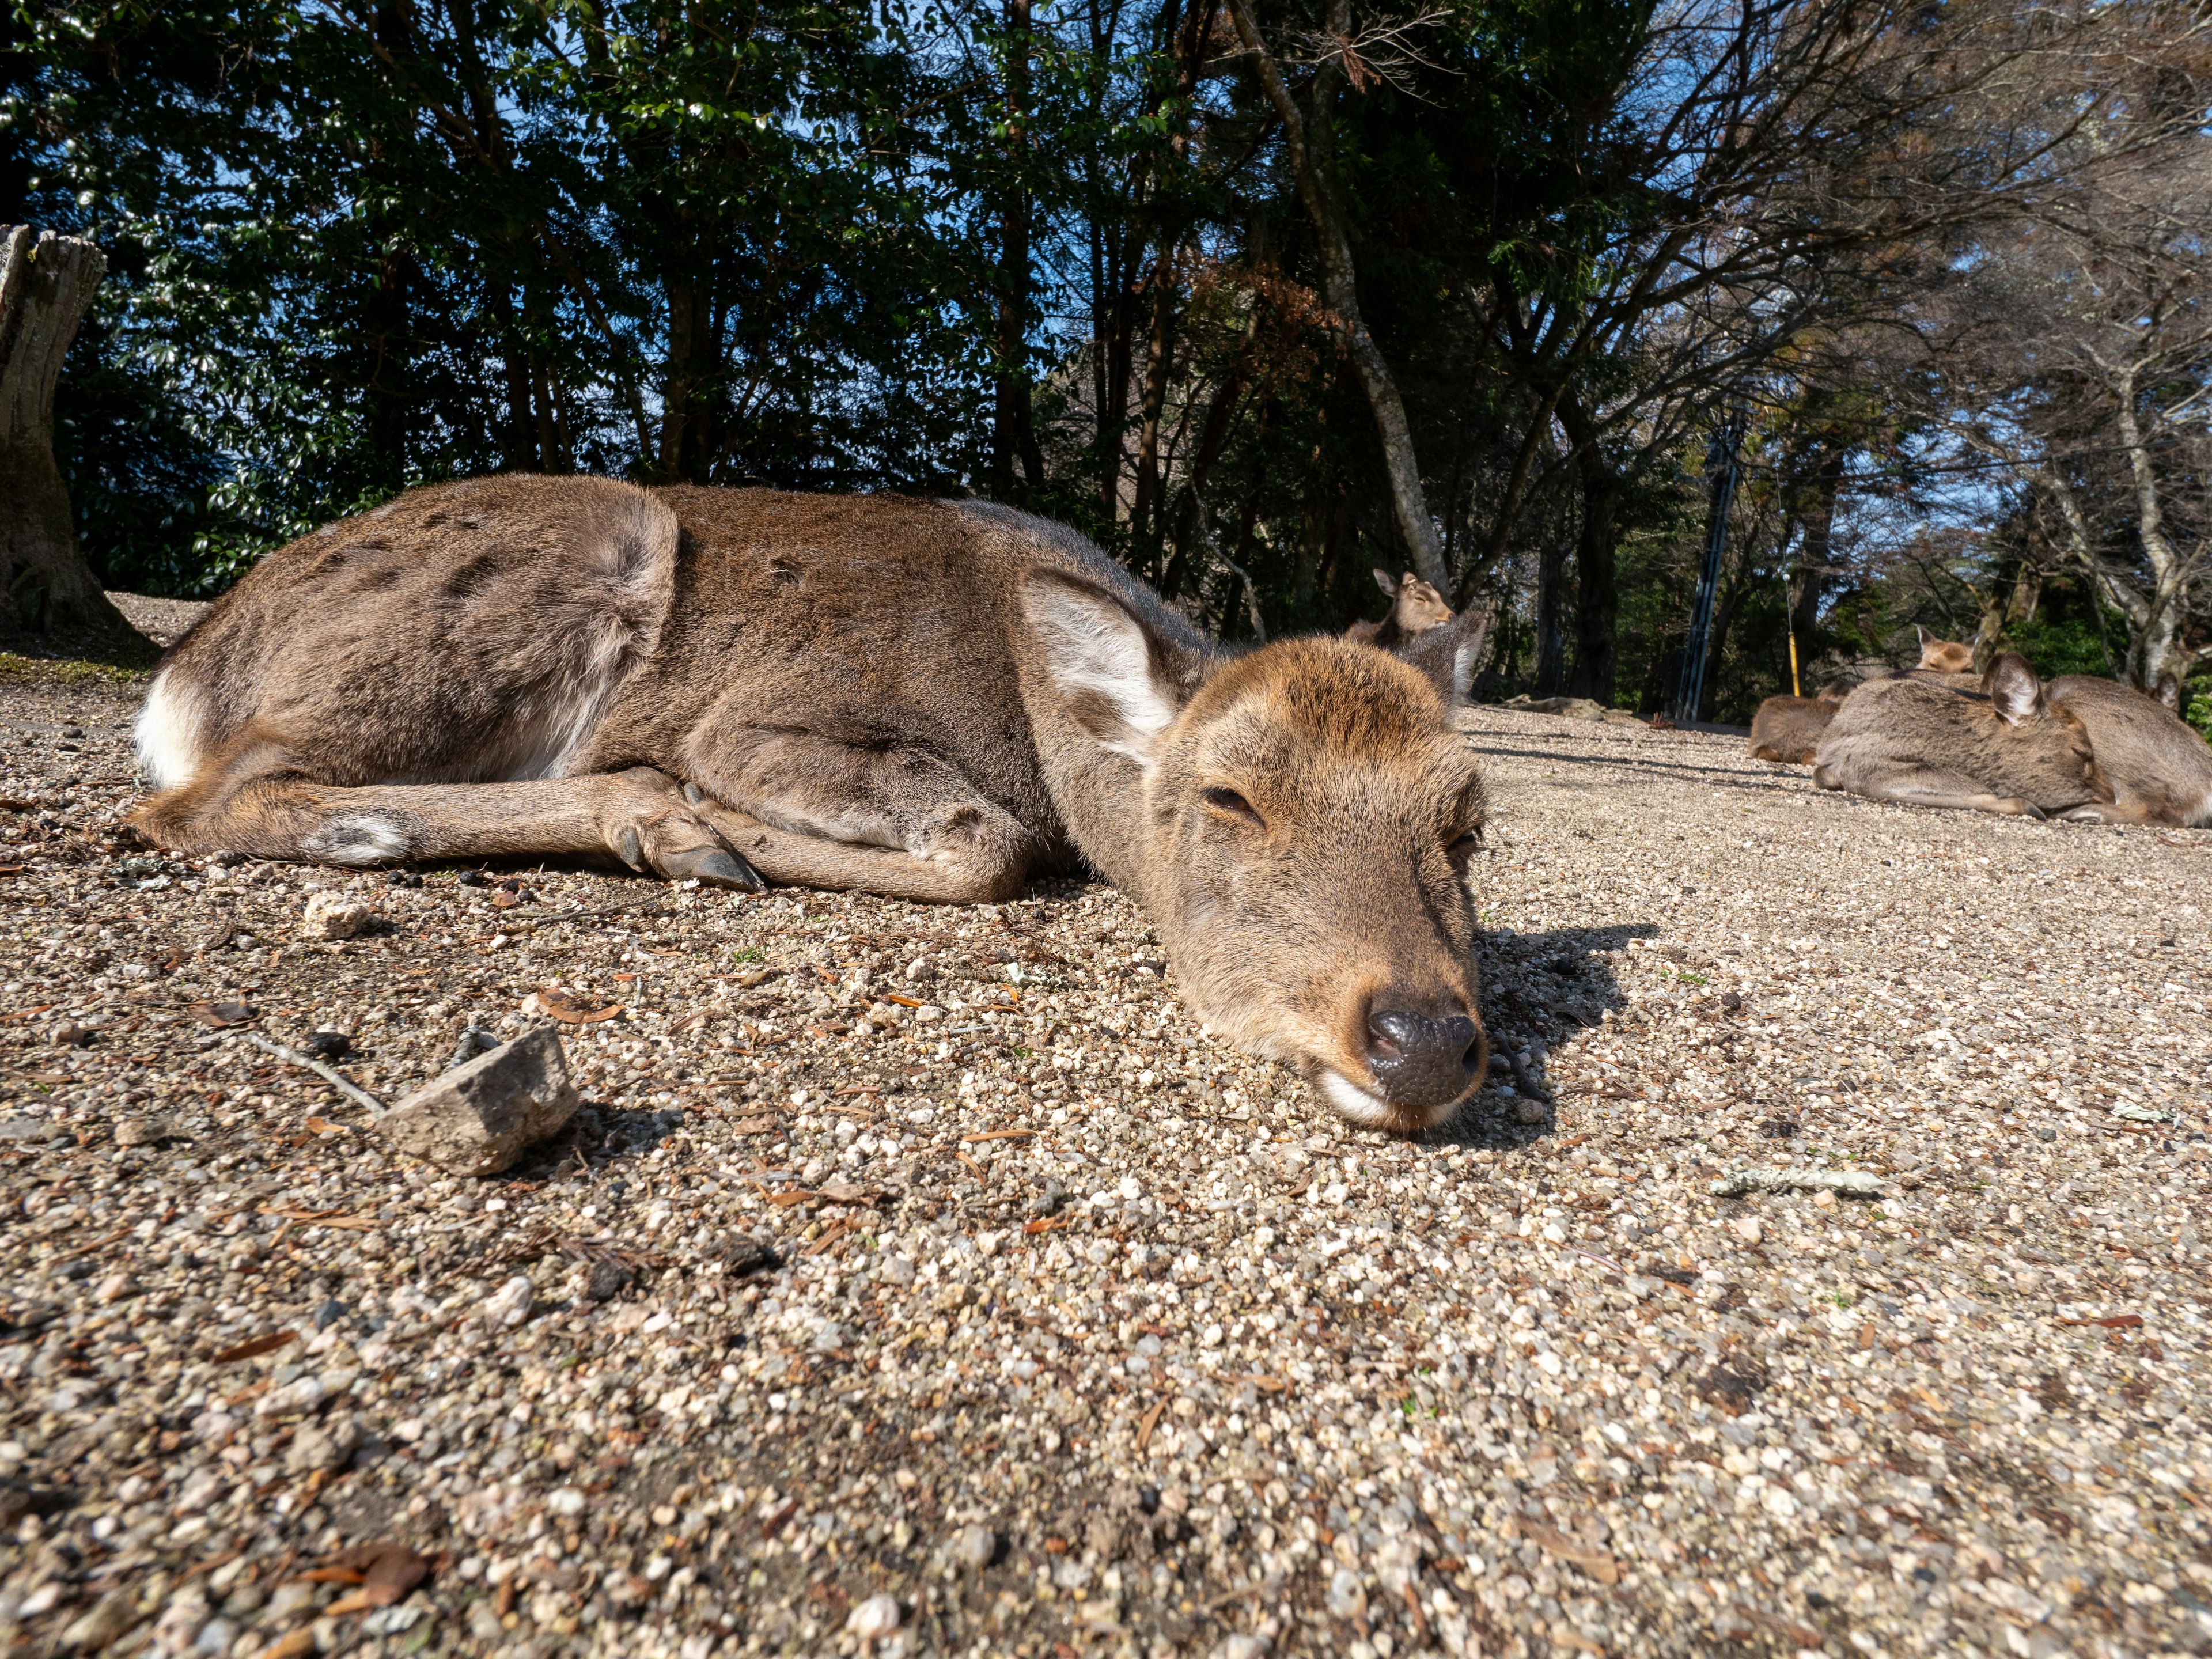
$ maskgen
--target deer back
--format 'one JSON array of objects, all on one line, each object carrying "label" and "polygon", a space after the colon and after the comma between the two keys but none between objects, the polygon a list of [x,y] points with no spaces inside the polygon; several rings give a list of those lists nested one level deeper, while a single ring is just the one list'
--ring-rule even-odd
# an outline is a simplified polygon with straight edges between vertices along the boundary
[{"label": "deer back", "polygon": [[1991,795],[2021,799],[2051,815],[2094,801],[2112,801],[2112,787],[2099,769],[2089,738],[2080,720],[2051,702],[2024,660],[2009,653],[1990,667],[1981,690],[1970,690],[1909,674],[1860,684],[1846,699],[1817,743],[1815,763],[1847,788],[1863,793],[1881,778],[1915,769],[1970,781]]},{"label": "deer back", "polygon": [[2212,827],[2212,746],[2156,696],[2111,680],[2085,676],[2065,676],[2049,683],[2050,699],[2077,719],[2087,730],[2099,763],[2114,786],[2118,802],[2152,821],[2191,827]]}]

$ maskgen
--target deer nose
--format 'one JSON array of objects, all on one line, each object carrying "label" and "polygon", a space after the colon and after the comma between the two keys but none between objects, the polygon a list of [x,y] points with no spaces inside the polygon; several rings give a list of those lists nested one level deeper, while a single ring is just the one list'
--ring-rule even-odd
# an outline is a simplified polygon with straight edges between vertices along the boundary
[{"label": "deer nose", "polygon": [[1385,1007],[1370,1012],[1365,1059],[1384,1097],[1395,1103],[1419,1107],[1444,1105],[1463,1095],[1475,1080],[1482,1035],[1473,1018],[1462,1015],[1436,1019],[1414,1012]]}]

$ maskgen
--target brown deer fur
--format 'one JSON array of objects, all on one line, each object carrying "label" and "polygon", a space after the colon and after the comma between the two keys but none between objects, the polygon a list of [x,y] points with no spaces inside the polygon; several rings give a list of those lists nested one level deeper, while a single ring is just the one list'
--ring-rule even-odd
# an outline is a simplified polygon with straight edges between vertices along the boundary
[{"label": "brown deer fur", "polygon": [[633,867],[739,887],[771,880],[956,903],[1005,898],[1036,872],[1091,866],[1151,913],[1189,1003],[1221,1035],[1301,1069],[1347,1118],[1407,1133],[1443,1120],[1483,1075],[1466,865],[1486,812],[1478,763],[1449,723],[1473,653],[1460,652],[1438,678],[1341,641],[1294,639],[1232,656],[1207,643],[1092,545],[1063,527],[992,506],[680,488],[649,492],[604,479],[510,477],[424,489],[267,556],[167,657],[138,728],[143,764],[162,789],[135,818],[155,845],[363,866],[413,859],[615,854]]},{"label": "brown deer fur", "polygon": [[1455,613],[1433,586],[1408,571],[1395,580],[1379,567],[1371,572],[1382,592],[1394,601],[1391,611],[1380,623],[1357,622],[1346,630],[1345,638],[1389,650],[1452,620]]},{"label": "brown deer fur", "polygon": [[1748,753],[1752,758],[1790,764],[1811,763],[1818,741],[1844,700],[1850,688],[1831,686],[1812,698],[1778,696],[1765,700],[1755,712],[1749,735]]},{"label": "brown deer fur", "polygon": [[1814,781],[1822,788],[1850,791],[1879,800],[2028,816],[2112,819],[2124,817],[2115,808],[2113,787],[2100,769],[2081,720],[2049,701],[2032,669],[2015,653],[2007,653],[1991,665],[1978,693],[1909,675],[1863,684],[1850,693],[1818,743]]},{"label": "brown deer fur", "polygon": [[2093,677],[2066,676],[2049,683],[2049,699],[2075,716],[2087,730],[2098,762],[2114,786],[2118,807],[2136,822],[2184,827],[2212,827],[2212,745],[2172,712],[2179,699],[2178,681],[2168,676],[2159,696],[2114,681]]}]

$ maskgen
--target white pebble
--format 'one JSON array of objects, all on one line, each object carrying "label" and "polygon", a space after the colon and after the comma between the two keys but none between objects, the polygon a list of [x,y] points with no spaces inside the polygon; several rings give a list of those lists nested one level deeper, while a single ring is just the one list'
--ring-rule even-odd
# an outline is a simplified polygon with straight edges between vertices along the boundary
[{"label": "white pebble", "polygon": [[890,1594],[878,1594],[859,1603],[851,1609],[847,1622],[847,1631],[865,1641],[877,1639],[897,1629],[901,1622],[902,1613],[898,1601]]}]

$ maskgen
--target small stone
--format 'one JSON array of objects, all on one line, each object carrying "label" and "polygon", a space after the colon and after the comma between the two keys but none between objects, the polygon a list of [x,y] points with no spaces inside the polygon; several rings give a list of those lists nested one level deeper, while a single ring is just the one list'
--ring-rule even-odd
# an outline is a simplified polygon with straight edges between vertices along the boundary
[{"label": "small stone", "polygon": [[979,1571],[989,1565],[997,1551],[997,1539],[992,1529],[980,1524],[972,1524],[961,1529],[954,1534],[951,1543],[951,1557],[957,1565]]},{"label": "small stone", "polygon": [[1516,1121],[1525,1125],[1533,1125],[1544,1121],[1547,1109],[1542,1102],[1526,1097],[1517,1097],[1514,1105],[1514,1115]]},{"label": "small stone", "polygon": [[635,1270],[617,1260],[607,1258],[592,1262],[585,1294],[587,1299],[595,1303],[605,1303],[618,1296],[634,1282],[636,1277]]},{"label": "small stone", "polygon": [[1755,1216],[1745,1216],[1738,1218],[1733,1224],[1735,1231],[1745,1244],[1756,1245],[1761,1242],[1763,1233],[1760,1219]]},{"label": "small stone", "polygon": [[75,1048],[88,1047],[94,1041],[95,1032],[93,1028],[74,1022],[55,1025],[50,1032],[51,1040],[55,1047]]},{"label": "small stone", "polygon": [[334,1299],[329,1299],[318,1308],[313,1316],[313,1325],[318,1331],[325,1330],[349,1316],[349,1311],[346,1305]]},{"label": "small stone", "polygon": [[94,1607],[67,1626],[61,1635],[60,1646],[64,1651],[96,1652],[110,1645],[135,1622],[137,1596],[135,1590],[113,1590],[102,1596]]},{"label": "small stone", "polygon": [[280,1626],[301,1612],[313,1608],[317,1603],[319,1587],[313,1583],[294,1582],[279,1585],[271,1595],[264,1621],[271,1627]]},{"label": "small stone", "polygon": [[1814,1208],[1832,1210],[1836,1206],[1837,1200],[1835,1191],[1824,1188],[1815,1194],[1811,1201]]},{"label": "small stone", "polygon": [[349,1416],[343,1416],[325,1424],[305,1425],[295,1436],[286,1455],[286,1473],[298,1477],[319,1471],[334,1473],[348,1465],[361,1443],[362,1436],[357,1423]]},{"label": "small stone", "polygon": [[481,1313],[489,1322],[504,1328],[518,1327],[527,1319],[534,1302],[534,1288],[528,1276],[516,1274],[509,1279],[482,1304]]},{"label": "small stone", "polygon": [[1358,1619],[1365,1613],[1367,1599],[1361,1577],[1350,1567],[1340,1567],[1333,1576],[1327,1595],[1327,1610],[1334,1617],[1348,1620]]},{"label": "small stone", "polygon": [[300,1377],[265,1394],[255,1403],[254,1414],[257,1418],[303,1413],[312,1410],[322,1401],[325,1392],[321,1377],[312,1375]]},{"label": "small stone", "polygon": [[159,1117],[125,1119],[115,1123],[113,1139],[118,1146],[128,1148],[153,1146],[169,1137],[173,1131],[168,1121]]},{"label": "small stone", "polygon": [[111,1305],[136,1293],[135,1281],[128,1273],[117,1272],[102,1279],[94,1292],[94,1300],[100,1305]]},{"label": "small stone", "polygon": [[312,941],[337,941],[356,938],[368,928],[374,915],[366,903],[344,893],[326,890],[311,894],[304,908],[300,932],[302,938]]},{"label": "small stone", "polygon": [[900,1605],[895,1597],[888,1594],[878,1594],[854,1606],[848,1615],[846,1631],[865,1641],[878,1639],[898,1629],[902,1617]]},{"label": "small stone", "polygon": [[326,1061],[334,1061],[343,1058],[352,1049],[351,1039],[347,1033],[324,1028],[311,1033],[301,1041],[299,1048],[309,1056]]},{"label": "small stone", "polygon": [[569,1077],[560,1039],[550,1027],[540,1027],[448,1073],[405,1098],[375,1122],[376,1130],[399,1150],[455,1173],[479,1176],[497,1173],[511,1166],[525,1147],[560,1131],[581,1104]]}]

